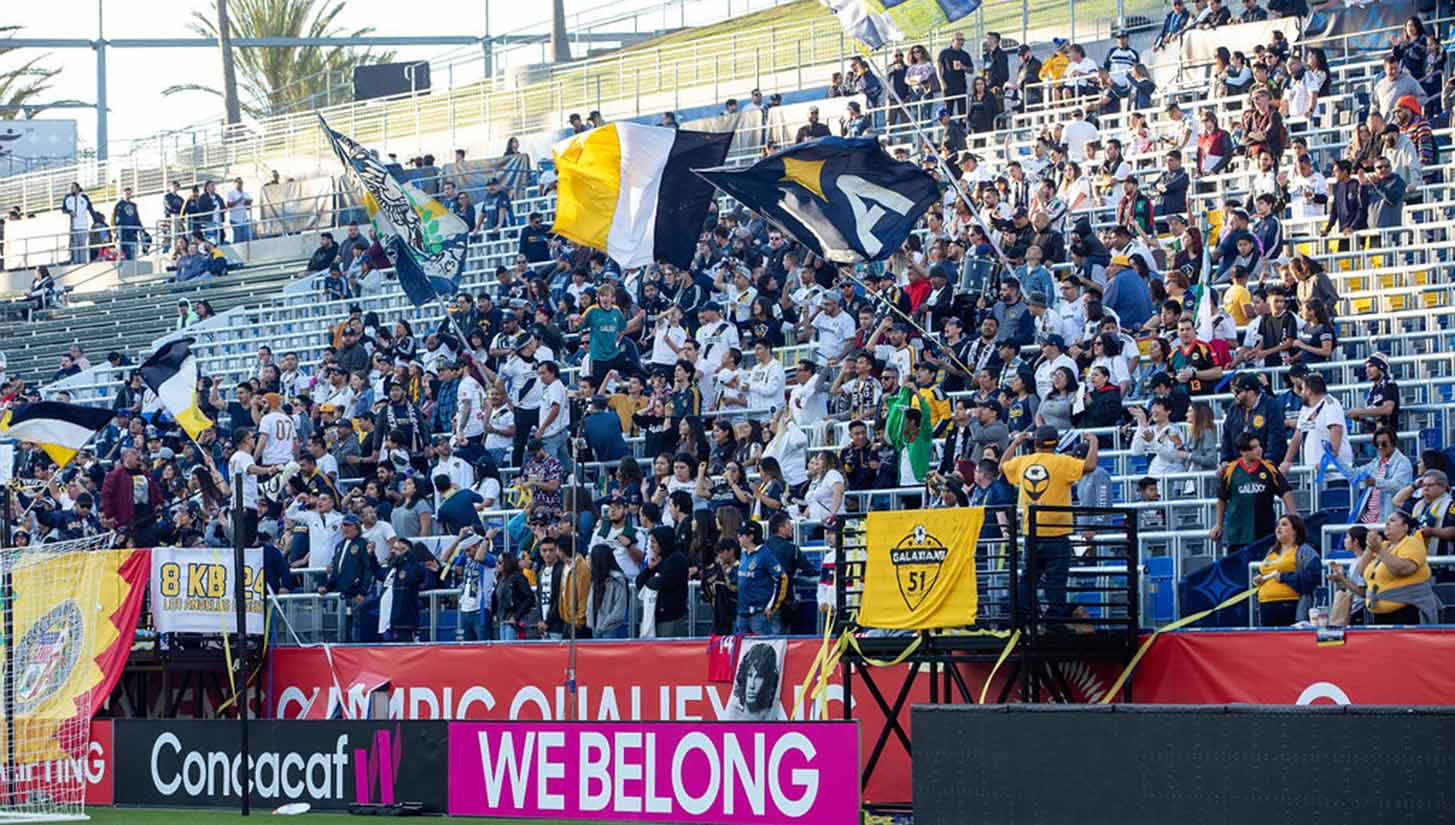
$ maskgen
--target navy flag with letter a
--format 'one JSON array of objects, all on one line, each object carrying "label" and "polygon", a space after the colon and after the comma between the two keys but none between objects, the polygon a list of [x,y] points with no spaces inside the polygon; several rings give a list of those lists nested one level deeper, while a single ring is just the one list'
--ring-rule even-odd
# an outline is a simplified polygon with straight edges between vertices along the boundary
[{"label": "navy flag with letter a", "polygon": [[730,169],[723,167],[693,170],[752,211],[762,213],[819,256],[838,264],[886,258],[898,250],[919,219],[939,195],[936,180],[911,163],[893,160],[874,138],[824,137],[783,149],[746,168]]}]

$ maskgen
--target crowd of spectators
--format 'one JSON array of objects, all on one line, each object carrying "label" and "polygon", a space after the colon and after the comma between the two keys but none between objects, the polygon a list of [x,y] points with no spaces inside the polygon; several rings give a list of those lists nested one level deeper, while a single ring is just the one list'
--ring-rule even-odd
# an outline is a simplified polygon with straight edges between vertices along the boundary
[{"label": "crowd of spectators", "polygon": [[[847,270],[813,255],[755,214],[713,206],[688,269],[663,264],[625,271],[604,254],[553,236],[538,212],[514,228],[510,205],[493,200],[463,216],[475,230],[518,240],[488,287],[454,296],[446,319],[423,329],[355,307],[331,330],[321,364],[260,347],[252,376],[232,388],[201,381],[202,410],[219,424],[192,444],[169,425],[135,376],[116,398],[117,419],[73,467],[59,474],[43,452],[22,448],[17,474],[42,482],[30,529],[51,540],[116,528],[136,545],[226,543],[228,490],[241,484],[248,534],[268,550],[270,585],[280,591],[304,586],[298,568],[325,568],[320,592],[339,593],[354,606],[356,639],[412,637],[417,591],[443,583],[460,585],[465,638],[685,635],[691,581],[722,631],[805,631],[813,618],[791,584],[819,576],[797,542],[893,491],[902,507],[1112,502],[1111,483],[1098,459],[1118,431],[1149,464],[1136,498],[1150,506],[1172,493],[1175,476],[1212,471],[1220,493],[1210,537],[1233,553],[1272,535],[1274,544],[1255,579],[1263,624],[1291,624],[1319,578],[1317,554],[1290,490],[1332,456],[1357,479],[1358,563],[1331,575],[1372,622],[1428,621],[1426,545],[1455,541],[1444,457],[1402,454],[1400,396],[1389,358],[1375,348],[1364,361],[1364,385],[1335,393],[1340,292],[1320,263],[1297,248],[1311,236],[1399,226],[1436,156],[1429,118],[1440,106],[1442,50],[1413,18],[1366,90],[1370,108],[1344,156],[1328,157],[1303,136],[1329,118],[1330,70],[1314,49],[1300,55],[1279,41],[1220,61],[1211,77],[1224,100],[1192,112],[1172,102],[1155,111],[1145,69],[1123,36],[1097,65],[1079,45],[1060,43],[1043,63],[1023,47],[1017,69],[990,34],[977,74],[960,36],[934,60],[918,45],[889,72],[904,109],[868,94],[880,82],[858,61],[846,86],[889,108],[888,121],[937,114],[934,145],[892,147],[939,178],[944,196],[901,250],[884,264]],[[311,263],[329,300],[354,300],[381,264],[377,244],[350,225],[342,242],[325,232]],[[1008,112],[1054,101],[1066,108],[1021,156],[973,142]],[[1157,47],[1189,28],[1228,23],[1229,10],[1212,0],[1191,11],[1175,3]],[[1052,609],[1064,609],[1069,545],[1042,580]],[[1206,180],[1241,174],[1238,199],[1221,202]],[[626,627],[631,594],[642,599],[642,625]],[[1161,526],[1156,508],[1145,507],[1143,529]],[[378,621],[382,592],[392,593],[388,621]],[[802,140],[829,132],[812,117]]]}]

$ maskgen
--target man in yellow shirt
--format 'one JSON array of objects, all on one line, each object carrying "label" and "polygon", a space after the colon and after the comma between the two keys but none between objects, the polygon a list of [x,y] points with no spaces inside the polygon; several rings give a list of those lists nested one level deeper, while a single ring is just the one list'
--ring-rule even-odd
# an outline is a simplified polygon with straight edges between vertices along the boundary
[{"label": "man in yellow shirt", "polygon": [[[1022,513],[1022,531],[1028,538],[1031,533],[1031,505],[1069,509],[1072,503],[1072,488],[1085,474],[1094,470],[1097,464],[1098,446],[1096,437],[1088,434],[1083,437],[1088,446],[1086,458],[1082,459],[1055,453],[1060,438],[1054,427],[1042,426],[1035,430],[1035,452],[1027,455],[1016,455],[1019,447],[1030,435],[1024,431],[1018,434],[1001,457],[1000,470],[1018,491],[1018,505]],[[1067,595],[1066,586],[1072,555],[1069,537],[1072,531],[1073,515],[1070,511],[1036,514],[1036,555],[1030,558],[1028,547],[1026,574],[1021,577],[1019,598],[1023,615],[1028,615],[1038,585],[1044,582],[1047,618],[1066,616]]]}]

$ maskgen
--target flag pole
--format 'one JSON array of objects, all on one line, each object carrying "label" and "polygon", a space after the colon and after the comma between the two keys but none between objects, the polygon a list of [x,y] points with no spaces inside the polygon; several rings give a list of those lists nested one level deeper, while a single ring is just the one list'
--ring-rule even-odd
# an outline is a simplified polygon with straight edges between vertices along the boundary
[{"label": "flag pole", "polygon": [[[971,201],[961,185],[961,181],[955,177],[944,155],[936,150],[921,126],[918,118],[910,116],[907,106],[898,94],[889,78],[888,69],[889,65],[886,56],[882,70],[881,85],[906,117],[916,138],[932,152],[941,173],[968,207]],[[995,240],[992,230],[983,223],[974,211],[970,210],[969,214],[976,225],[980,227],[1000,262],[1008,271],[1012,266]],[[887,135],[889,127],[886,111],[885,131]]]}]

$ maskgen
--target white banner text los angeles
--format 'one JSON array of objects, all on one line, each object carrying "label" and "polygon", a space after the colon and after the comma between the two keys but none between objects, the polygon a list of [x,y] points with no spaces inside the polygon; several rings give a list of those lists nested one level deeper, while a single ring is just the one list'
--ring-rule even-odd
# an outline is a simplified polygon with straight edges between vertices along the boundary
[{"label": "white banner text los angeles", "polygon": [[[150,599],[154,628],[161,633],[175,632],[217,634],[236,632],[234,569],[234,551],[230,548],[192,548],[158,547],[151,550]],[[246,633],[260,636],[263,631],[264,580],[262,550],[255,547],[244,552],[247,599]]]}]

